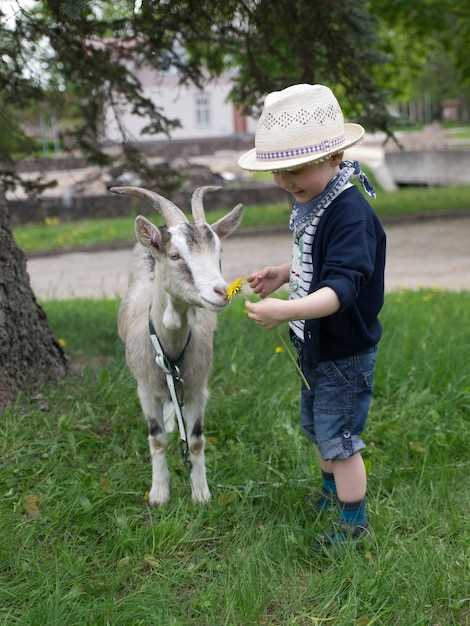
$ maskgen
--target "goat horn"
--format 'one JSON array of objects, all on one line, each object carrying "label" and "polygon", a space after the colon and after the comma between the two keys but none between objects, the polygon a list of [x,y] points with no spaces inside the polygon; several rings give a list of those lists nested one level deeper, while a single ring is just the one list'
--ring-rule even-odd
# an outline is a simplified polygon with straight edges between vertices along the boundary
[{"label": "goat horn", "polygon": [[155,192],[143,188],[133,186],[111,187],[110,189],[112,193],[123,195],[127,194],[142,197],[147,197],[153,201],[154,208],[159,209],[163,215],[167,226],[170,227],[188,221],[184,214],[174,203]]},{"label": "goat horn", "polygon": [[222,188],[219,186],[202,186],[195,189],[192,195],[191,202],[191,206],[193,217],[195,223],[205,223],[206,221],[203,204],[203,197],[206,191],[216,191]]}]

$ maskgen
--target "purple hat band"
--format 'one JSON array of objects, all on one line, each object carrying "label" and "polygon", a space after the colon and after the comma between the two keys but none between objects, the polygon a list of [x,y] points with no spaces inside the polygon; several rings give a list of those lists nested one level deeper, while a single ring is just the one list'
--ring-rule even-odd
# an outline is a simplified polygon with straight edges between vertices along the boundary
[{"label": "purple hat band", "polygon": [[256,158],[262,160],[276,160],[284,158],[304,156],[309,154],[321,152],[337,147],[345,142],[345,135],[334,139],[327,139],[317,144],[296,148],[279,151],[266,152],[256,151]]}]

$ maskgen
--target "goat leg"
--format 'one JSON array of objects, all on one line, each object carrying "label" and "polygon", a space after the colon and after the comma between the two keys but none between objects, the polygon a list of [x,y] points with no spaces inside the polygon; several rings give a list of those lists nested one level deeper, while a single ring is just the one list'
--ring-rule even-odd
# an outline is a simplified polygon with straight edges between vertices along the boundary
[{"label": "goat leg", "polygon": [[148,424],[148,436],[152,467],[152,485],[149,494],[149,505],[154,506],[163,505],[169,500],[170,492],[169,484],[170,480],[170,476],[166,459],[167,435],[165,431],[163,416],[163,404],[156,399],[151,389],[146,386],[139,383],[138,388],[138,394],[142,408]]},{"label": "goat leg", "polygon": [[185,405],[185,417],[187,421],[187,429],[189,440],[190,459],[192,467],[190,476],[193,502],[198,503],[206,503],[210,501],[211,496],[207,482],[206,473],[204,447],[205,449],[205,439],[203,434],[205,394],[197,400]]}]

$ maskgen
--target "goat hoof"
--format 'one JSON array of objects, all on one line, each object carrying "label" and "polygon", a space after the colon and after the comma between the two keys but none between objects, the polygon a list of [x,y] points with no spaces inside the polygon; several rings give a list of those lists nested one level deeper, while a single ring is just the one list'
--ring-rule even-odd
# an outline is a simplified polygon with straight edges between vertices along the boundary
[{"label": "goat hoof", "polygon": [[207,486],[196,489],[193,488],[192,493],[192,499],[193,503],[200,504],[207,504],[211,498],[211,494]]},{"label": "goat hoof", "polygon": [[158,487],[153,487],[149,493],[148,500],[150,506],[161,506],[167,503],[170,495],[168,486],[156,486]]}]

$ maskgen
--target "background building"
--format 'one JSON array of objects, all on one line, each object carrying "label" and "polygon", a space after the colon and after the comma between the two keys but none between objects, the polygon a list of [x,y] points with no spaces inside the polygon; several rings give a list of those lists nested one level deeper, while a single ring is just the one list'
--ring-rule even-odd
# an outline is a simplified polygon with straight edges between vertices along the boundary
[{"label": "background building", "polygon": [[[144,95],[150,99],[160,108],[165,116],[179,119],[182,126],[171,131],[171,139],[183,139],[221,137],[235,134],[254,133],[256,121],[244,115],[228,98],[232,85],[231,75],[227,73],[212,81],[202,90],[192,84],[180,85],[177,75],[167,74],[159,74],[147,68],[141,68],[136,73],[142,84]],[[142,133],[147,121],[133,113],[129,105],[122,101],[117,109],[108,108],[105,115],[104,130],[104,139],[121,143],[123,139],[121,128],[124,129],[126,140],[143,142],[167,138],[164,134],[158,135]]]}]

